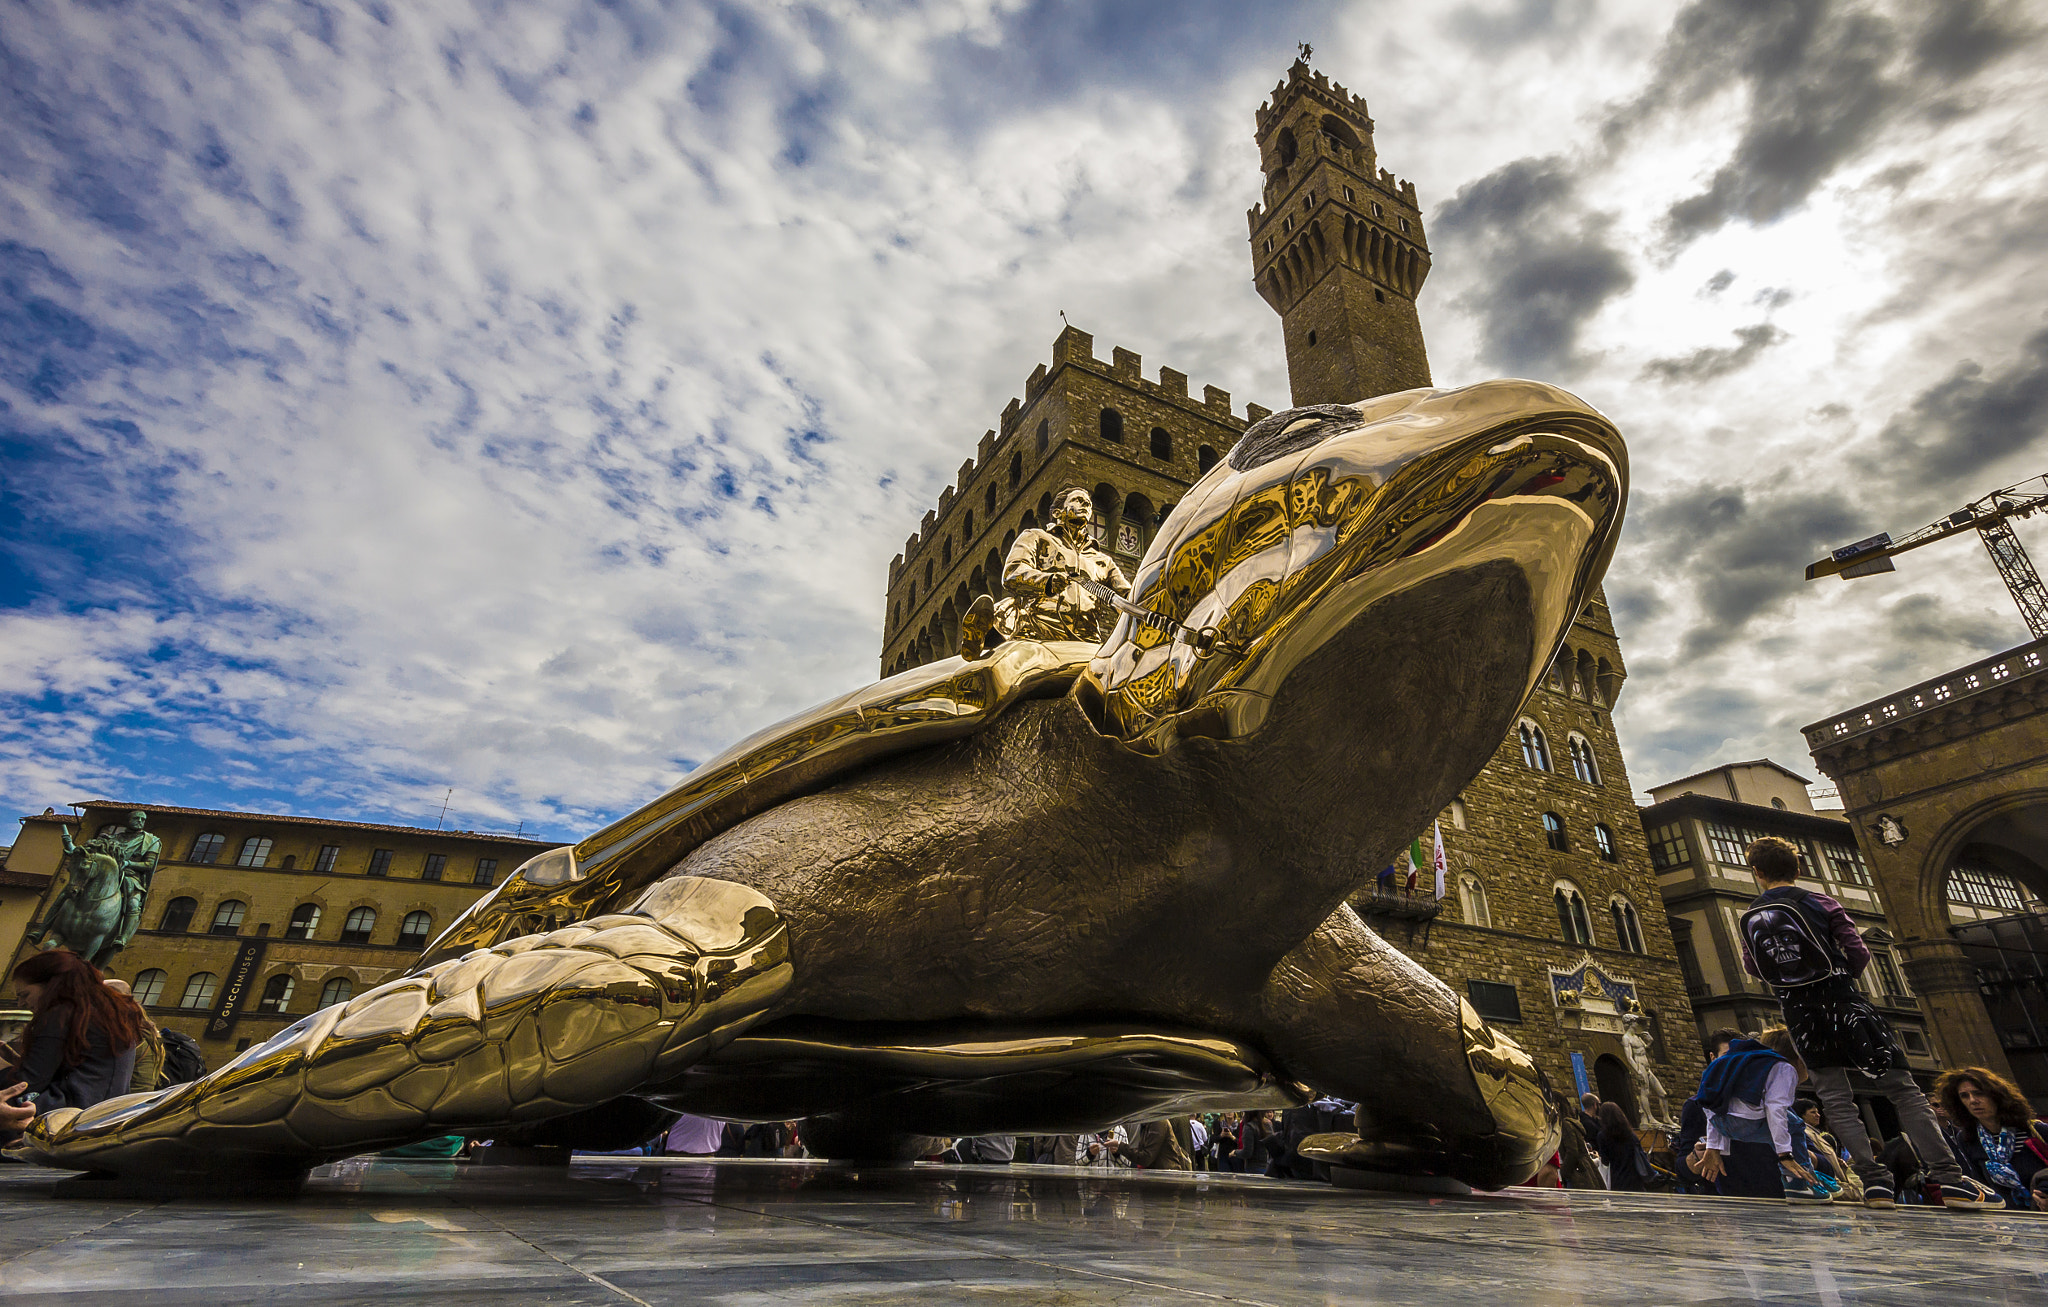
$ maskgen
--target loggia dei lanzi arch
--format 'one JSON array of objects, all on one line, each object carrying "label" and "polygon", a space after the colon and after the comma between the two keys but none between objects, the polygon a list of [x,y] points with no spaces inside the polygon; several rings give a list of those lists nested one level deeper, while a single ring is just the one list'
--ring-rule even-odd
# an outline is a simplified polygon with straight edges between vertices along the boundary
[{"label": "loggia dei lanzi arch", "polygon": [[[2048,991],[2040,981],[2048,962],[2048,640],[2038,640],[1851,709],[1804,728],[1816,764],[1835,781],[1897,933],[1902,962],[1927,1009],[1938,1053],[1948,1065],[1974,1064],[2012,1073],[2033,1097],[2048,1094]],[[2020,887],[1968,921],[1949,905],[1952,876]]]}]

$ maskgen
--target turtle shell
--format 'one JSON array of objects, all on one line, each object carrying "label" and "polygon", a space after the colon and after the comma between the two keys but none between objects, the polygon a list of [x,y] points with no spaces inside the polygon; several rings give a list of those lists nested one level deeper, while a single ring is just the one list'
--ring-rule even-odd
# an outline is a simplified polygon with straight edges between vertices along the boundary
[{"label": "turtle shell", "polygon": [[1085,643],[1014,640],[971,662],[955,657],[925,664],[826,702],[748,737],[701,766],[659,798],[575,844],[533,857],[452,923],[421,955],[421,967],[517,936],[549,930],[592,915],[625,910],[651,884],[706,840],[771,807],[819,790],[871,762],[974,734],[1021,700],[1062,695],[1086,667],[1097,646]]}]

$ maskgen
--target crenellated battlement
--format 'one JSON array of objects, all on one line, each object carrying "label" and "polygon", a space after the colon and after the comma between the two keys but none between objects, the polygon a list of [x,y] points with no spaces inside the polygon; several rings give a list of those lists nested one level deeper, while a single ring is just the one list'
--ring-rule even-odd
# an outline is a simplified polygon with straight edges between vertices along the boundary
[{"label": "crenellated battlement", "polygon": [[969,487],[1010,459],[1012,438],[1027,412],[1046,391],[1051,381],[1063,368],[1076,367],[1161,403],[1240,431],[1271,413],[1263,406],[1248,403],[1244,418],[1233,413],[1231,392],[1212,385],[1204,385],[1200,400],[1191,396],[1187,374],[1168,367],[1159,368],[1157,381],[1143,377],[1141,354],[1115,346],[1107,363],[1094,356],[1094,337],[1069,325],[1053,341],[1050,363],[1038,363],[1028,377],[1023,398],[1012,397],[1003,408],[998,427],[982,434],[974,458],[961,462],[954,483],[941,491],[936,512],[927,512],[918,531],[907,538],[902,552],[889,564],[890,585],[950,515],[957,501],[966,501]]},{"label": "crenellated battlement", "polygon": [[1258,133],[1263,136],[1271,123],[1284,114],[1294,101],[1305,96],[1321,100],[1333,108],[1348,111],[1363,120],[1367,133],[1371,130],[1372,122],[1366,100],[1348,91],[1341,83],[1333,83],[1325,75],[1310,68],[1305,60],[1297,59],[1289,69],[1287,78],[1277,83],[1269,99],[1254,111]]}]

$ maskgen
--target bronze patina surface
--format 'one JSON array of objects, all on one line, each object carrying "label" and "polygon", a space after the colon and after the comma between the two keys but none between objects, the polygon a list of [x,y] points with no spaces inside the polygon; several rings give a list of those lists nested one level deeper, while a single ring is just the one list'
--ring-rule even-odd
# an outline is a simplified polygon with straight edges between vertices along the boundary
[{"label": "bronze patina surface", "polygon": [[228,1167],[289,1167],[449,1131],[478,1134],[641,1099],[738,1119],[813,1118],[806,1135],[843,1155],[879,1155],[902,1135],[1076,1130],[1198,1106],[1298,1103],[1308,1087],[1360,1102],[1355,1139],[1328,1147],[1350,1161],[1500,1185],[1526,1178],[1555,1138],[1531,1061],[1446,988],[1369,931],[1345,903],[1488,759],[1607,564],[1623,512],[1626,455],[1612,425],[1569,394],[1530,382],[1495,382],[1277,414],[1254,427],[1162,526],[1114,628],[1100,645],[1008,640],[985,659],[939,661],[841,698],[744,742],[647,807],[577,845],[537,857],[435,942],[416,973],[310,1017],[200,1083],[38,1121],[25,1154],[52,1165],[207,1176]]},{"label": "bronze patina surface", "polygon": [[102,967],[129,943],[139,925],[147,895],[161,855],[161,840],[146,829],[147,812],[131,811],[125,825],[99,831],[83,846],[75,845],[67,827],[61,831],[66,882],[42,922],[31,927],[26,939],[46,949],[64,947]]}]

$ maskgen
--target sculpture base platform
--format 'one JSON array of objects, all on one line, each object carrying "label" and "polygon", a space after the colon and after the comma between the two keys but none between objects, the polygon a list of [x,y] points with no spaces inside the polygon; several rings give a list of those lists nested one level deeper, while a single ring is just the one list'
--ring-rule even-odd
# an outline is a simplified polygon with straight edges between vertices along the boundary
[{"label": "sculpture base platform", "polygon": [[0,1164],[0,1301],[66,1301],[105,1307],[178,1307],[259,1301],[271,1304],[673,1304],[862,1303],[1262,1304],[1737,1303],[2041,1302],[2048,1216],[1861,1207],[1556,1191],[1430,1196],[1200,1174],[936,1165],[867,1169],[808,1162],[582,1157],[565,1169],[360,1159],[318,1169],[295,1200],[48,1201],[61,1172]]}]

